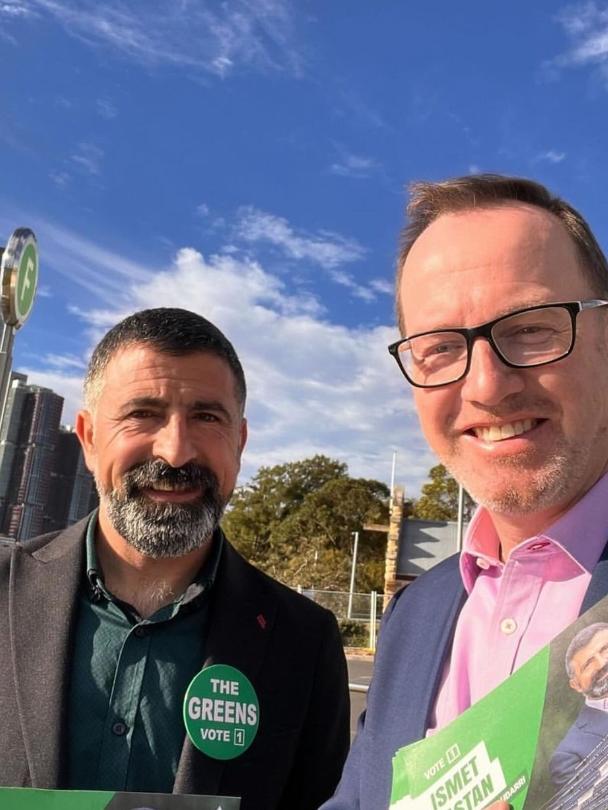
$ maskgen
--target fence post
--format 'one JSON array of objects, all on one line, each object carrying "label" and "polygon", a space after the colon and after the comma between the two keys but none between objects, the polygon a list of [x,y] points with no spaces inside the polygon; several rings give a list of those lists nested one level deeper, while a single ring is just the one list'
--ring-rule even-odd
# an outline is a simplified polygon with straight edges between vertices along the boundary
[{"label": "fence post", "polygon": [[376,591],[372,591],[370,595],[370,617],[369,640],[369,646],[372,651],[375,651],[376,643],[376,632],[377,610],[377,595]]}]

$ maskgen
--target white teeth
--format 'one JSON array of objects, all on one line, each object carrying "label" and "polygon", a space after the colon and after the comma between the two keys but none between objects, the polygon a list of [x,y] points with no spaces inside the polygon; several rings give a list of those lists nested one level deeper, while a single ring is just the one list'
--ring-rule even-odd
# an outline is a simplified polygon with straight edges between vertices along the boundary
[{"label": "white teeth", "polygon": [[537,420],[529,419],[519,421],[499,426],[496,425],[485,427],[474,428],[474,433],[476,437],[484,441],[493,442],[497,442],[517,436],[530,430],[537,424]]},{"label": "white teeth", "polygon": [[158,481],[153,484],[152,489],[159,491],[182,491],[189,488],[184,484],[174,484],[167,481]]}]

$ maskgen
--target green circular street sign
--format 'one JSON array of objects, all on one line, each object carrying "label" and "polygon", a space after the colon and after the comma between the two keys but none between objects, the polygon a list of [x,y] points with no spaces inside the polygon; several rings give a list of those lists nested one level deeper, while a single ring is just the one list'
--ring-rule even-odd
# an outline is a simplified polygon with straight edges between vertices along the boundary
[{"label": "green circular street sign", "polygon": [[246,676],[235,668],[225,665],[214,665],[204,669],[193,678],[186,692],[183,709],[184,721],[187,733],[191,741],[200,751],[214,759],[225,760],[236,758],[249,748],[256,736],[259,724],[259,703],[254,688]]},{"label": "green circular street sign", "polygon": [[1,303],[2,317],[6,323],[18,329],[26,320],[32,310],[38,279],[38,271],[39,267],[37,243],[34,233],[29,228],[19,228],[13,232],[2,254],[0,265],[1,288],[2,292]]}]

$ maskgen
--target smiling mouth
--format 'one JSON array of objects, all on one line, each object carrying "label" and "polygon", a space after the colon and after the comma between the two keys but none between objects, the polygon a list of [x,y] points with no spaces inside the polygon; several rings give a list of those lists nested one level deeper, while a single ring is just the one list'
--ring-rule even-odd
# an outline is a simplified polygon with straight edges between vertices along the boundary
[{"label": "smiling mouth", "polygon": [[472,428],[468,433],[485,442],[498,442],[513,438],[526,433],[536,427],[544,420],[536,419],[525,419],[510,423]]},{"label": "smiling mouth", "polygon": [[164,492],[192,492],[199,488],[188,482],[178,483],[165,480],[160,480],[145,488],[153,491]]}]

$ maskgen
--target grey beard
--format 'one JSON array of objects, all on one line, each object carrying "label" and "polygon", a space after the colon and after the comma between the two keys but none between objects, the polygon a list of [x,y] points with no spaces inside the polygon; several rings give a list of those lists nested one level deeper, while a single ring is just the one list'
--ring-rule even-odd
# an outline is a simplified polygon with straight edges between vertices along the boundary
[{"label": "grey beard", "polygon": [[[221,519],[225,506],[220,494],[217,477],[209,468],[190,463],[176,469],[160,460],[146,461],[130,470],[123,476],[123,487],[119,490],[106,490],[97,482],[100,497],[112,526],[125,541],[143,555],[152,558],[169,558],[182,556],[202,547],[209,542]],[[197,485],[201,485],[202,495],[195,503],[160,503],[152,501],[141,493],[141,489],[152,486],[159,481]]]},{"label": "grey beard", "polygon": [[590,687],[585,693],[586,697],[593,699],[604,699],[608,694],[608,665],[605,665],[601,670],[597,672]]}]

